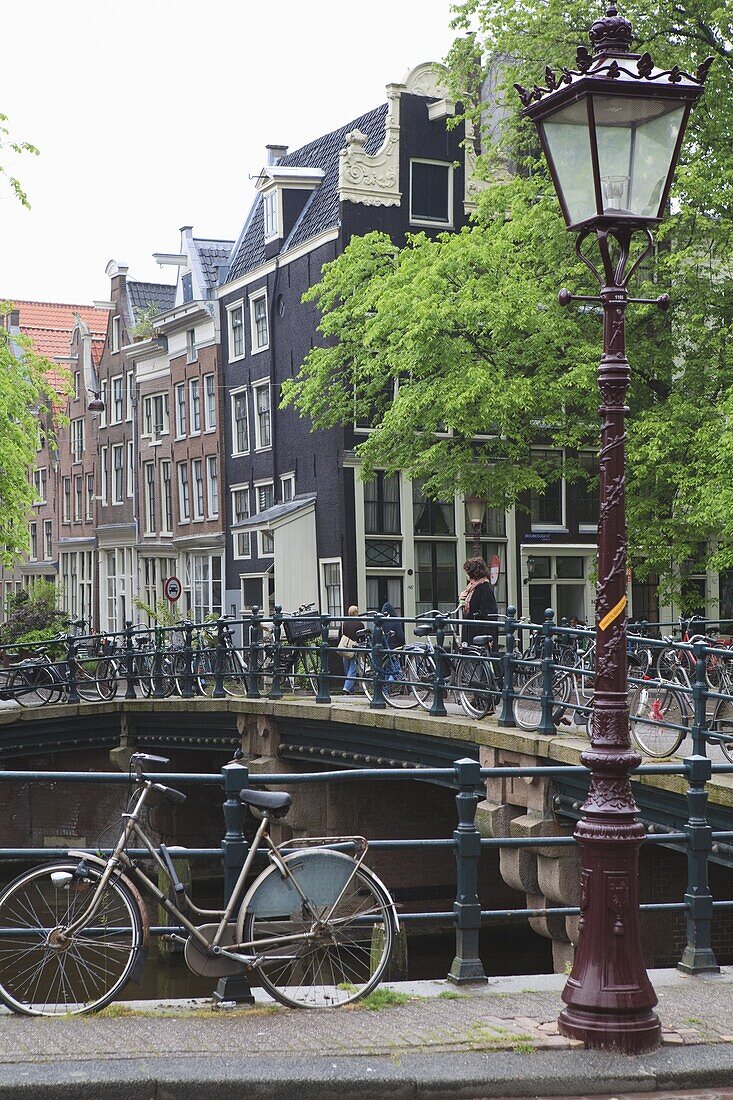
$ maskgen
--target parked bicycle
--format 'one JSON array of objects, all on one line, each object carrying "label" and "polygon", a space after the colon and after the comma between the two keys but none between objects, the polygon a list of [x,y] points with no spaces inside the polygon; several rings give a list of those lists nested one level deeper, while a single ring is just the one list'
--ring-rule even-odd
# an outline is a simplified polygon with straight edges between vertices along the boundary
[{"label": "parked bicycle", "polygon": [[[276,845],[269,835],[272,821],[284,818],[292,802],[289,793],[241,790],[240,799],[263,816],[228,903],[222,910],[199,909],[177,876],[170,851],[163,843],[155,847],[142,823],[146,806],[157,797],[181,804],[187,796],[146,776],[144,766],[168,764],[165,758],[137,752],[130,758],[134,788],[122,817],[121,836],[108,858],[70,850],[68,859],[26,871],[0,893],[0,999],[15,1012],[40,1017],[94,1012],[115,1000],[130,979],[139,978],[144,965],[148,933],[148,915],[140,890],[147,891],[186,934],[171,933],[168,939],[184,945],[184,960],[194,973],[214,978],[247,970],[256,974],[263,988],[277,1001],[292,1007],[334,1007],[353,1003],[376,987],[385,972],[399,924],[395,905],[386,887],[363,863],[369,845],[363,837],[305,838]],[[156,872],[169,882],[170,892],[162,890],[127,851],[131,847],[146,848]],[[269,866],[247,886],[248,876],[262,844],[267,847]],[[333,847],[352,845],[354,857]]]}]

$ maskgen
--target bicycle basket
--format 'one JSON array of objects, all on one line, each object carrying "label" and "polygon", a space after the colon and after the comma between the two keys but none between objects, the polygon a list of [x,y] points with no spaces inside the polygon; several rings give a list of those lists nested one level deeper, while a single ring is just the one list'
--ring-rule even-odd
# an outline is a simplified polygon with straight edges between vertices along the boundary
[{"label": "bicycle basket", "polygon": [[312,616],[311,617],[283,618],[283,627],[287,641],[291,644],[301,644],[321,637],[321,628],[319,618]]}]

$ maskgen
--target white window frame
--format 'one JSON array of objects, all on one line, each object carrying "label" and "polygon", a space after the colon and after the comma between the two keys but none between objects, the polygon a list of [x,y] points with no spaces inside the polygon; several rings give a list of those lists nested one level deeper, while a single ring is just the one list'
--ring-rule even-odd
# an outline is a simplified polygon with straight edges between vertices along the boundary
[{"label": "white window frame", "polygon": [[[233,457],[250,453],[251,447],[251,437],[249,419],[249,404],[247,387],[240,387],[230,392],[230,408],[232,427],[232,451]],[[238,450],[237,427],[237,420],[235,416],[236,400],[243,397],[245,406],[245,421],[247,428],[247,448],[244,450]]]},{"label": "white window frame", "polygon": [[[191,492],[188,462],[177,462],[177,477],[179,504],[179,524],[186,524],[190,522],[191,514]],[[185,471],[185,478],[181,476]]]},{"label": "white window frame", "polygon": [[202,458],[194,458],[191,463],[191,481],[193,512],[193,518],[194,522],[199,522],[204,520],[205,516],[205,488],[203,462]]},{"label": "white window frame", "polygon": [[[269,347],[269,320],[267,304],[267,290],[265,287],[262,291],[252,294],[249,299],[250,321],[251,349],[251,354],[254,355],[267,350]],[[255,312],[257,304],[264,300],[265,306],[264,315],[266,331],[266,341],[260,345],[257,329],[256,316]]]},{"label": "white window frame", "polygon": [[[250,559],[252,555],[252,530],[236,530],[232,529],[233,545],[233,558],[237,560]],[[247,505],[247,518],[251,517],[251,497],[249,484],[238,484],[230,487],[232,518],[232,525],[238,522],[235,504],[235,495],[242,492]],[[247,553],[241,551],[240,537],[246,536]]]},{"label": "white window frame", "polygon": [[[161,441],[162,437],[170,433],[168,394],[165,390],[160,392],[145,395],[143,399],[143,412],[141,432],[141,437],[150,439],[151,445],[155,445]],[[158,425],[156,421],[156,406],[159,402],[161,410],[160,433],[156,429]]]},{"label": "white window frame", "polygon": [[131,499],[134,495],[135,475],[135,465],[134,444],[134,440],[128,440],[127,445],[127,497]]},{"label": "white window frame", "polygon": [[[229,362],[235,361],[244,357],[246,353],[245,338],[245,315],[244,300],[242,299],[227,306],[228,326]],[[241,326],[242,346],[240,352],[235,352],[234,347],[234,327],[233,320],[236,312],[241,312]]]},{"label": "white window frame", "polygon": [[[160,463],[160,485],[161,507],[161,534],[171,535],[173,524],[172,467],[172,460],[168,459],[163,459]],[[168,474],[167,482],[165,475],[166,469]],[[166,483],[168,487],[168,492],[166,492]]]},{"label": "white window frame", "polygon": [[111,349],[112,353],[118,353],[120,349],[121,329],[121,318],[119,314],[112,317],[111,326]]},{"label": "white window frame", "polygon": [[175,410],[175,421],[176,439],[182,439],[186,437],[187,425],[187,411],[186,388],[185,382],[181,382],[176,384],[174,388]]},{"label": "white window frame", "polygon": [[104,445],[100,450],[100,499],[102,504],[106,505],[108,502],[108,446]]},{"label": "white window frame", "polygon": [[199,377],[195,377],[188,380],[189,392],[188,397],[189,401],[190,425],[189,435],[193,437],[201,434],[202,415],[201,414],[201,386]]},{"label": "white window frame", "polygon": [[[410,163],[409,190],[409,220],[411,224],[448,229],[453,228],[454,184],[454,166],[449,162],[425,158],[411,158]],[[448,169],[448,221],[428,219],[418,216],[413,216],[412,207],[412,187],[413,167],[414,163],[440,166]]]},{"label": "white window frame", "polygon": [[52,520],[47,519],[43,521],[43,551],[44,561],[52,560],[53,556],[53,527]]},{"label": "white window frame", "polygon": [[100,399],[103,405],[103,407],[100,413],[100,428],[106,428],[108,423],[108,392],[109,388],[107,379],[102,379],[100,382]]},{"label": "white window frame", "polygon": [[86,496],[85,517],[87,521],[92,521],[94,517],[94,497],[95,493],[94,478],[94,473],[87,472],[86,477],[85,492]]},{"label": "white window frame", "polygon": [[29,561],[38,561],[38,534],[37,521],[31,521],[29,524]]},{"label": "white window frame", "polygon": [[[125,467],[124,444],[120,443],[111,445],[112,502],[113,505],[119,505],[123,503],[124,495],[124,479]],[[118,470],[120,474],[119,494],[118,495],[117,474]],[[118,454],[121,456],[119,464],[115,461]]]},{"label": "white window frame", "polygon": [[42,504],[47,503],[47,467],[39,467],[33,470],[33,481],[36,492],[36,499],[33,504]]},{"label": "white window frame", "polygon": [[131,422],[133,418],[134,390],[134,370],[130,370],[126,372],[126,421]]},{"label": "white window frame", "polygon": [[214,519],[218,518],[219,512],[219,492],[218,461],[217,456],[211,455],[206,457],[206,470],[208,514],[209,518]]},{"label": "white window frame", "polygon": [[216,380],[214,372],[203,375],[204,431],[211,432],[215,431],[217,426],[216,389]]},{"label": "white window frame", "polygon": [[[568,534],[567,491],[567,479],[561,475],[561,516],[560,523],[544,523],[532,521],[530,512],[530,530],[534,532],[541,532],[545,531],[563,534]],[[553,452],[557,453],[560,468],[564,466],[565,454],[563,449],[549,446],[547,447],[533,447],[531,452]]]},{"label": "white window frame", "polygon": [[[109,424],[115,424],[122,423],[124,416],[124,396],[123,375],[116,375],[111,378],[111,403]],[[116,391],[118,387],[119,383],[119,400],[117,397]],[[117,414],[117,405],[119,405],[119,417]]]},{"label": "white window frame", "polygon": [[[153,461],[143,462],[143,477],[142,481],[143,487],[144,509],[144,535],[156,535],[155,522],[155,465]],[[149,492],[152,487],[152,498]]]},{"label": "white window frame", "polygon": [[325,577],[325,566],[338,565],[339,573],[339,592],[340,610],[333,612],[334,616],[338,617],[344,614],[343,583],[343,566],[341,557],[319,558],[319,579],[322,614],[330,614],[328,603],[326,582]]},{"label": "white window frame", "polygon": [[[274,505],[274,482],[270,479],[263,479],[253,483],[255,498],[255,515],[267,510]],[[258,530],[258,558],[269,558],[274,557],[274,537],[272,538],[273,544],[272,550],[264,550],[264,541],[268,534],[263,530]],[[268,505],[265,509],[260,508],[259,490],[268,486],[271,492],[272,503]]]},{"label": "white window frame", "polygon": [[[272,396],[271,392],[270,379],[266,378],[252,383],[253,399],[254,426],[255,430],[255,451],[262,451],[271,449],[272,443]],[[268,400],[269,432],[269,441],[265,444],[262,442],[260,429],[260,414],[258,406],[258,392],[267,388]]]},{"label": "white window frame", "polygon": [[187,363],[192,363],[197,361],[198,353],[196,342],[196,332],[195,327],[186,331],[186,359]]},{"label": "white window frame", "polygon": [[[282,503],[295,499],[295,472],[291,472],[280,476],[280,493]],[[286,495],[286,490],[289,485],[290,489],[290,495]]]},{"label": "white window frame", "polygon": [[73,519],[74,523],[81,523],[83,519],[84,505],[84,481],[81,474],[75,474],[73,480]]},{"label": "white window frame", "polygon": [[71,477],[67,476],[62,479],[62,522],[66,524],[71,524],[71,500],[72,492]]},{"label": "white window frame", "polygon": [[280,220],[279,215],[279,195],[277,187],[274,187],[263,195],[263,211],[264,233],[265,241],[269,241],[280,236],[279,227]]},{"label": "white window frame", "polygon": [[72,462],[77,463],[81,461],[85,450],[85,421],[83,417],[79,417],[71,420],[70,425],[70,435]]}]

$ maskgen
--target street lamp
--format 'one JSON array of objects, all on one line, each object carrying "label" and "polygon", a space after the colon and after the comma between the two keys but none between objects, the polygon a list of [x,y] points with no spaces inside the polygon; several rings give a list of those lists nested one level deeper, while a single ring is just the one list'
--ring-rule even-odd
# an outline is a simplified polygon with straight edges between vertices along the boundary
[{"label": "street lamp", "polygon": [[474,495],[469,495],[465,501],[466,509],[472,529],[473,542],[472,545],[472,557],[481,557],[481,530],[486,508],[486,504],[484,500]]},{"label": "street lamp", "polygon": [[[576,300],[600,302],[604,311],[603,349],[598,378],[601,396],[600,475],[595,681],[590,749],[580,757],[591,773],[589,790],[576,831],[581,860],[579,936],[573,968],[562,995],[566,1005],[559,1018],[560,1031],[593,1047],[641,1053],[658,1047],[661,1027],[653,1008],[657,1001],[642,960],[638,918],[638,853],[644,833],[628,777],[641,759],[630,747],[627,695],[626,628],[625,403],[631,374],[625,352],[625,308],[630,301],[669,307],[668,295],[653,300],[628,298],[628,282],[653,247],[651,228],[662,219],[691,106],[700,95],[712,58],[700,65],[694,77],[677,69],[657,70],[648,54],[631,54],[632,26],[613,6],[590,29],[593,56],[584,46],[577,49],[577,71],[546,69],[547,87],[529,91],[515,84],[528,116],[536,125],[568,229],[578,231],[575,251],[601,285],[599,298],[559,292],[561,306]],[[597,239],[600,262],[591,260],[581,247],[592,233]],[[639,232],[647,237],[638,255],[631,260],[632,237]]]}]

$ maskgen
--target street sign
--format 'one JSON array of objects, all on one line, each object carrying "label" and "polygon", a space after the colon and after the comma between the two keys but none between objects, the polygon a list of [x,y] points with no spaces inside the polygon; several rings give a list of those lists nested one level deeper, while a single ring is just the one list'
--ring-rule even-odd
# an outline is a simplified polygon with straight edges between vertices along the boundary
[{"label": "street sign", "polygon": [[171,576],[166,579],[164,583],[164,592],[165,598],[171,602],[177,601],[180,597],[182,593],[182,585],[180,579],[174,576]]},{"label": "street sign", "polygon": [[493,555],[491,559],[489,574],[490,582],[492,586],[496,586],[500,573],[500,560],[498,555]]}]

